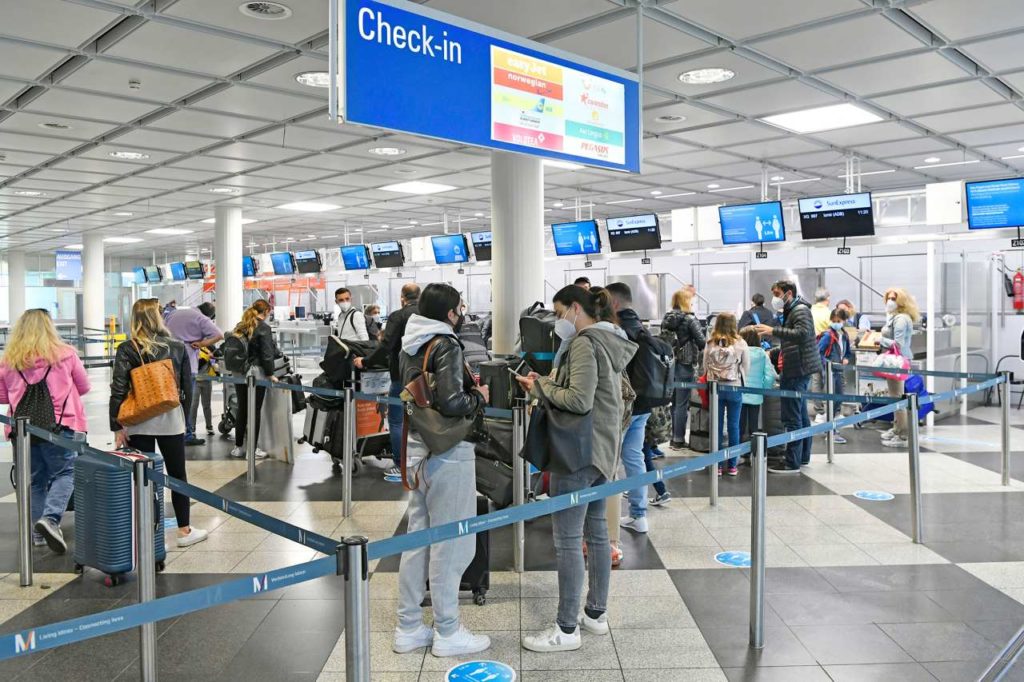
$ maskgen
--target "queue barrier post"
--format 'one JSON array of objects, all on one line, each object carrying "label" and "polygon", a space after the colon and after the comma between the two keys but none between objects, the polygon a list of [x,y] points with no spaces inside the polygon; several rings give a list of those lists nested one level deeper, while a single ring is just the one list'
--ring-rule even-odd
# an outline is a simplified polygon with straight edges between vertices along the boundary
[{"label": "queue barrier post", "polygon": [[29,418],[20,417],[15,420],[13,457],[17,473],[17,488],[16,493],[18,520],[19,583],[21,587],[31,586],[33,582],[33,571],[31,533],[31,460],[30,441],[28,431]]},{"label": "queue barrier post", "polygon": [[[720,448],[720,435],[721,427],[719,423],[719,387],[717,381],[708,379],[707,384],[709,399],[709,434],[710,452],[717,452]],[[709,497],[709,504],[717,507],[719,494],[718,483],[718,465],[712,464],[708,468],[710,478],[709,483],[710,492]]]},{"label": "queue barrier post", "polygon": [[[513,505],[520,506],[525,503],[526,477],[526,467],[524,458],[519,455],[524,447],[526,422],[525,415],[526,407],[524,399],[516,399],[513,409],[512,420],[513,484]],[[514,568],[517,573],[522,573],[525,569],[525,522],[519,521],[514,524]]]},{"label": "queue barrier post", "polygon": [[[147,470],[152,469],[152,460],[148,459],[135,460],[133,467],[133,477],[136,513],[135,518],[136,569],[138,574],[138,593],[139,603],[152,602],[156,597],[156,579],[154,545],[155,529],[155,497],[152,482],[147,476]],[[156,641],[156,623],[151,621],[140,625],[140,667],[141,677],[144,682],[157,682]]]},{"label": "queue barrier post", "polygon": [[[825,379],[825,392],[832,395],[835,395],[835,383],[832,364],[829,360],[824,363]],[[826,433],[827,456],[827,461],[830,465],[834,462],[835,446],[835,429],[833,428]],[[834,400],[825,400],[826,418],[829,423],[833,422],[835,418],[835,405]]]},{"label": "queue barrier post", "polygon": [[338,574],[344,578],[346,681],[351,682],[370,682],[370,637],[367,548],[368,538],[361,536],[353,536],[344,539],[337,549]]},{"label": "queue barrier post", "polygon": [[255,486],[256,466],[256,423],[259,417],[256,413],[256,376],[250,372],[246,377],[247,394],[246,399],[246,410],[247,418],[245,438],[245,453],[247,465],[246,476],[246,482],[249,487]]},{"label": "queue barrier post", "polygon": [[354,393],[354,387],[350,383],[345,389],[345,393],[342,417],[344,421],[342,465],[343,469],[342,486],[342,515],[345,519],[352,515],[352,503],[353,454],[356,444],[356,413]]},{"label": "queue barrier post", "polygon": [[1010,401],[1011,373],[1005,370],[1000,372],[1003,380],[999,386],[1001,413],[1001,477],[1003,486],[1009,486],[1011,475],[1010,432]]},{"label": "queue barrier post", "polygon": [[911,503],[911,516],[912,538],[914,543],[919,544],[923,542],[923,523],[920,460],[919,429],[918,415],[919,399],[917,394],[905,394],[903,398],[907,400],[907,406],[905,411],[907,427],[910,493]]},{"label": "queue barrier post", "polygon": [[767,433],[757,432],[752,435],[751,461],[753,485],[751,523],[751,572],[749,642],[751,649],[764,649],[765,551],[765,527],[767,479]]}]

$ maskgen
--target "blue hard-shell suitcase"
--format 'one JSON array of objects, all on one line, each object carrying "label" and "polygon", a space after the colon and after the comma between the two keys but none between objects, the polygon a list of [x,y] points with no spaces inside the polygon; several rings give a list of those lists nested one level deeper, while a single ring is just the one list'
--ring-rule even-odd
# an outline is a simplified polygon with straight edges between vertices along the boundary
[{"label": "blue hard-shell suitcase", "polygon": [[[136,564],[136,552],[133,527],[135,512],[132,469],[116,459],[135,460],[145,456],[139,453],[115,451],[111,453],[85,453],[76,458],[74,476],[75,522],[75,545],[73,555],[76,573],[81,573],[86,566],[95,568],[107,574],[106,585],[111,586],[121,583],[123,575],[132,571]],[[163,486],[154,486],[154,551],[157,571],[163,571],[166,557],[163,514]],[[154,468],[162,473],[164,469],[163,457],[153,454]]]}]

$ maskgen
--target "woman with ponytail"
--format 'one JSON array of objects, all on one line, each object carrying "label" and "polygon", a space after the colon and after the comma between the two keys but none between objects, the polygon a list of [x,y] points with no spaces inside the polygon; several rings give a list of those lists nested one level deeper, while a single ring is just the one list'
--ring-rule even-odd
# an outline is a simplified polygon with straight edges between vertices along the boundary
[{"label": "woman with ponytail", "polygon": [[[266,322],[272,309],[267,301],[261,299],[254,302],[243,314],[242,318],[234,330],[234,334],[243,338],[247,345],[247,365],[258,379],[278,380],[274,377],[275,359],[280,355],[269,326]],[[235,446],[230,453],[231,457],[245,458],[245,450],[244,446],[249,418],[248,409],[248,389],[245,383],[235,385],[238,415],[235,426]],[[256,387],[255,414],[251,417],[255,420],[254,437],[258,444],[262,407],[266,394],[266,387]],[[265,459],[268,454],[256,447],[255,452],[256,459]]]}]

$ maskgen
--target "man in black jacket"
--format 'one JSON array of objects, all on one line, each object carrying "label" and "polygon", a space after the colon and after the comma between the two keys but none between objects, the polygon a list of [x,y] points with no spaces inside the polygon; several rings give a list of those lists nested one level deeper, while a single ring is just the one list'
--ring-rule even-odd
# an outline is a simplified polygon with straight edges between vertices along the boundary
[{"label": "man in black jacket", "polygon": [[[778,339],[781,345],[780,366],[780,389],[807,392],[812,375],[821,372],[821,362],[816,343],[813,318],[809,304],[798,296],[794,282],[783,280],[772,285],[772,307],[784,315],[781,325],[758,324],[755,328],[761,337],[772,336]],[[799,473],[801,466],[809,465],[813,438],[790,442],[787,447],[786,462],[781,468],[769,468],[770,473],[784,474]],[[805,398],[781,398],[782,421],[787,433],[810,426]]]},{"label": "man in black jacket", "polygon": [[759,324],[771,324],[775,316],[769,309],[765,307],[765,297],[760,293],[756,293],[751,297],[752,306],[743,312],[738,323],[738,328],[741,329],[748,326]]},{"label": "man in black jacket", "polygon": [[[354,363],[357,368],[381,366],[388,365],[391,381],[389,396],[393,398],[400,396],[403,386],[401,379],[399,356],[401,351],[401,340],[405,333],[409,318],[417,312],[420,293],[420,287],[414,283],[407,283],[402,287],[400,299],[402,307],[389,316],[379,346],[369,355],[364,358],[355,358]],[[400,467],[401,437],[403,425],[403,410],[401,405],[389,404],[387,416],[394,465],[385,471],[385,475],[392,479],[400,480]]]}]

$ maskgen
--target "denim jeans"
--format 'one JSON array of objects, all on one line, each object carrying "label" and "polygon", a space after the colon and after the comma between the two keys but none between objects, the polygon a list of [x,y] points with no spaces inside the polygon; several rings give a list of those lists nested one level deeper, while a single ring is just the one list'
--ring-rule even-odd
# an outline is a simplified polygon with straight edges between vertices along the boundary
[{"label": "denim jeans", "polygon": [[[31,518],[33,526],[43,515],[59,525],[74,490],[74,464],[77,454],[47,442],[37,442],[30,445],[31,475]],[[62,435],[70,438],[70,432],[66,428]]]},{"label": "denim jeans", "polygon": [[[676,388],[674,392],[672,415],[672,436],[671,440],[675,443],[685,443],[686,430],[688,422],[688,412],[691,389]],[[694,367],[685,365],[676,365],[674,379],[678,382],[692,382],[694,378]]]},{"label": "denim jeans", "polygon": [[[723,391],[719,393],[718,406],[719,438],[719,449],[726,446],[726,436],[728,436],[728,446],[731,447],[740,444],[740,418],[742,410],[742,393],[729,391]],[[738,457],[732,457],[727,462],[727,466],[734,467],[738,464]]]},{"label": "denim jeans", "polygon": [[[387,420],[389,431],[392,457],[396,466],[400,466],[403,422],[404,417],[403,406],[389,403],[387,409]],[[399,398],[404,386],[398,381],[391,381],[389,392],[389,397],[394,398]]]},{"label": "denim jeans", "polygon": [[[650,415],[648,414],[632,415],[628,428],[624,434],[622,448],[622,462],[627,477],[635,476],[646,472],[644,461],[643,447],[646,424]],[[646,516],[647,501],[647,485],[627,491],[627,497],[629,504],[629,516],[636,518]]]},{"label": "denim jeans", "polygon": [[[780,398],[782,426],[789,432],[810,426],[810,420],[807,409],[807,401],[803,398]],[[813,439],[809,438],[792,442],[787,445],[786,458],[786,463],[789,468],[799,469],[802,465],[810,462],[812,443]],[[780,378],[780,389],[785,390],[807,392],[810,380],[810,375],[787,378]]]},{"label": "denim jeans", "polygon": [[[642,451],[643,450],[645,470],[648,472],[655,470],[656,468],[653,463],[653,447],[648,445],[644,445]],[[666,487],[663,481],[656,481],[653,486],[657,495],[663,495],[666,491]]]},{"label": "denim jeans", "polygon": [[[406,631],[412,631],[423,623],[422,603],[425,596],[429,578],[435,630],[442,636],[452,636],[459,628],[459,587],[463,574],[473,559],[476,549],[475,534],[468,534],[450,540],[408,551],[402,555],[399,572],[399,626]],[[408,471],[409,485],[414,485],[418,473],[418,486],[410,493],[408,511],[408,533],[476,516],[475,457],[473,444],[462,442],[446,452],[429,456],[426,448],[415,434],[411,432],[408,443],[410,466]]]},{"label": "denim jeans", "polygon": [[[552,514],[552,520],[558,579],[559,595],[557,625],[567,629],[576,628],[584,577],[584,561],[581,542],[586,539],[589,587],[585,605],[592,610],[606,611],[611,571],[611,559],[606,516],[606,500],[602,498],[585,505],[580,505]],[[550,495],[557,496],[604,484],[605,478],[596,467],[590,466],[568,475],[552,474],[550,478]]]},{"label": "denim jeans", "polygon": [[188,417],[188,423],[192,429],[193,435],[197,429],[197,423],[199,408],[201,404],[205,417],[206,428],[208,432],[212,432],[213,428],[212,423],[212,403],[211,405],[213,384],[207,381],[194,381],[194,388],[192,396],[192,401]]},{"label": "denim jeans", "polygon": [[[189,440],[195,437],[195,422],[197,414],[191,406],[189,411],[185,413],[186,431],[184,439]],[[194,405],[195,399],[195,393],[196,383],[193,375],[189,386],[184,391],[186,395],[191,396],[191,405]]]}]

